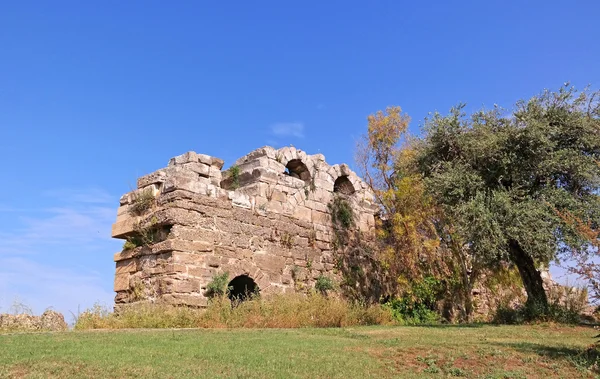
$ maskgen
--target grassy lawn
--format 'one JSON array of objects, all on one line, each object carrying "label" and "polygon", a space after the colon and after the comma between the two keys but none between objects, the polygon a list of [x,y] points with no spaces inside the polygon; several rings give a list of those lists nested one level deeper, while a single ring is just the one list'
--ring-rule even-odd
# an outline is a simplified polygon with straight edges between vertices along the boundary
[{"label": "grassy lawn", "polygon": [[0,378],[140,377],[277,378],[455,377],[490,378],[581,378],[594,377],[581,353],[592,343],[597,332],[590,328],[542,325],[538,326],[360,327],[337,329],[231,329],[93,331],[38,334],[22,334],[0,335]]}]

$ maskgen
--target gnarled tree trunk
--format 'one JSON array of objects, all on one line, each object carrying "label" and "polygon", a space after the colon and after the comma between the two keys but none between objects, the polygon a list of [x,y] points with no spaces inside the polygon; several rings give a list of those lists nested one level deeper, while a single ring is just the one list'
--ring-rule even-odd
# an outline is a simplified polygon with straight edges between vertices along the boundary
[{"label": "gnarled tree trunk", "polygon": [[543,281],[540,273],[536,268],[533,260],[531,256],[525,252],[517,241],[511,240],[509,243],[509,251],[511,260],[517,267],[527,294],[527,305],[537,304],[547,310],[548,302],[546,293],[543,287]]}]

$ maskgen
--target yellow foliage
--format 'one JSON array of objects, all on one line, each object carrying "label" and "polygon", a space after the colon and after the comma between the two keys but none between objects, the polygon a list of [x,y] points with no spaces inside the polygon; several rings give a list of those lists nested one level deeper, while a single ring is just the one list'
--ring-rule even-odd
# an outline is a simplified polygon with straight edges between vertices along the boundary
[{"label": "yellow foliage", "polygon": [[377,236],[382,243],[379,252],[379,259],[385,269],[398,279],[398,287],[404,287],[407,281],[417,280],[426,275],[441,276],[444,265],[441,261],[440,242],[433,222],[438,211],[431,198],[427,195],[423,178],[417,169],[415,149],[408,143],[407,130],[410,119],[397,105],[368,116],[368,133],[357,146],[356,159],[362,175],[372,191],[383,211],[380,219],[376,224]]}]

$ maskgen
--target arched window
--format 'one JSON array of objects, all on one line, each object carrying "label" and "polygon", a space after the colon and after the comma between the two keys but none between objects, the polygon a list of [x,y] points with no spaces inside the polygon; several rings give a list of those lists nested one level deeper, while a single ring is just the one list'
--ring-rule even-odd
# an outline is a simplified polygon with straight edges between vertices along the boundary
[{"label": "arched window", "polygon": [[334,185],[334,191],[335,193],[339,193],[345,195],[350,195],[354,194],[355,190],[353,185],[350,180],[349,180],[347,175],[342,175],[335,180]]},{"label": "arched window", "polygon": [[287,163],[286,167],[285,174],[302,180],[308,182],[312,179],[309,171],[306,165],[299,159],[292,159]]}]

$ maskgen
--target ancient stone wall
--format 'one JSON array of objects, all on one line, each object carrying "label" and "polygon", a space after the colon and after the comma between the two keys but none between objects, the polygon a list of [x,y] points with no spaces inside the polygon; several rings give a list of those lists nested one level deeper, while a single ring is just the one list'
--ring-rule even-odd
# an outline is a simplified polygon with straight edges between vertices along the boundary
[{"label": "ancient stone wall", "polygon": [[[293,147],[280,148],[262,147],[237,160],[229,170],[222,171],[224,162],[217,158],[190,152],[171,159],[167,167],[140,178],[136,190],[122,196],[112,233],[113,237],[126,240],[123,251],[115,254],[116,272],[114,285],[116,307],[128,303],[161,299],[173,304],[203,307],[207,304],[206,287],[216,275],[227,272],[232,285],[242,286],[241,290],[257,287],[262,294],[304,291],[314,287],[315,280],[321,276],[340,279],[336,267],[335,250],[350,246],[339,246],[331,216],[330,205],[335,197],[343,198],[351,207],[353,216],[351,228],[360,232],[361,238],[369,240],[372,236],[377,208],[367,187],[346,164],[329,166],[322,154],[310,155]],[[345,240],[344,244],[351,245],[353,241]]]}]

